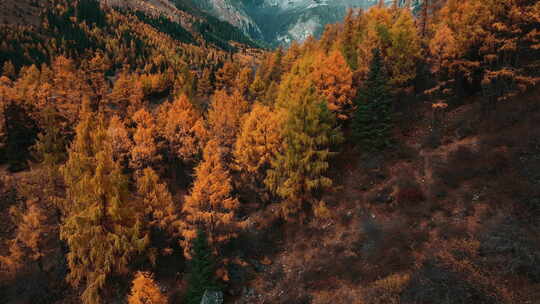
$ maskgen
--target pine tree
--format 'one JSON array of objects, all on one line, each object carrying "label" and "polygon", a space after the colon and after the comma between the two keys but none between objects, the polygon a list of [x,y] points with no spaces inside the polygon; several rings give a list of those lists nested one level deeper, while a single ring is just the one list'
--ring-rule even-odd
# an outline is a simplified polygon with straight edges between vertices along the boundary
[{"label": "pine tree", "polygon": [[147,272],[142,272],[140,271],[136,273],[134,280],[133,278],[131,291],[128,297],[128,304],[167,304],[168,302],[167,298],[161,291],[159,287],[156,283],[152,274]]},{"label": "pine tree", "polygon": [[[316,92],[315,88],[309,84],[305,89],[300,88],[296,92],[283,94],[279,104],[287,114],[286,122],[283,127],[283,145],[276,153],[266,177],[265,183],[270,190],[284,199],[282,206],[283,215],[287,218],[297,214],[301,210],[303,203],[311,203],[317,191],[331,187],[333,181],[326,175],[329,165],[329,158],[334,154],[331,150],[333,146],[342,140],[341,131],[336,127],[335,116],[328,109],[325,102]],[[283,99],[283,96],[291,96],[291,98]],[[287,90],[287,85],[281,88]]]},{"label": "pine tree", "polygon": [[61,226],[60,236],[66,243],[69,249],[67,259],[70,272],[66,279],[75,287],[84,286],[81,299],[84,304],[96,304],[103,303],[103,296],[109,276],[126,273],[130,258],[137,252],[143,251],[149,241],[140,232],[140,224],[135,215],[135,206],[130,201],[127,177],[122,174],[121,166],[112,157],[112,150],[102,117],[96,117],[85,104],[82,119],[76,129],[76,136],[70,148],[68,161],[61,169],[66,187],[66,197],[63,206],[64,219]]},{"label": "pine tree", "polygon": [[375,49],[368,77],[358,99],[356,101],[357,110],[356,110],[352,125],[354,137],[358,144],[364,149],[368,151],[380,150],[389,146],[391,135],[391,103],[392,99],[388,87],[388,79],[379,50]]},{"label": "pine tree", "polygon": [[211,248],[209,247],[206,233],[202,230],[197,230],[196,237],[193,241],[191,254],[192,258],[189,263],[188,290],[186,296],[186,300],[187,304],[200,304],[206,290],[219,290],[220,286],[216,281],[215,274],[216,268]]}]

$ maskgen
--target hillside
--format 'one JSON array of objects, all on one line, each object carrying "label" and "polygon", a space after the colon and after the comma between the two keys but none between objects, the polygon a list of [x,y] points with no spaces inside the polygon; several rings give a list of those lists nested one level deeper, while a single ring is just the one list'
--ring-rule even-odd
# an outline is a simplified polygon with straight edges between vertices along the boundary
[{"label": "hillside", "polygon": [[[2,12],[0,51],[0,303],[5,304],[267,304],[435,304],[537,304],[540,292],[540,2],[532,0],[439,0],[418,15],[408,7],[378,5],[362,11],[349,11],[341,22],[327,25],[319,37],[271,50],[261,49],[234,26],[218,19],[190,1],[136,0],[52,0],[47,2],[15,1]],[[265,6],[270,14],[275,9],[312,8],[325,13],[325,1],[298,1],[236,1],[234,7]]]}]

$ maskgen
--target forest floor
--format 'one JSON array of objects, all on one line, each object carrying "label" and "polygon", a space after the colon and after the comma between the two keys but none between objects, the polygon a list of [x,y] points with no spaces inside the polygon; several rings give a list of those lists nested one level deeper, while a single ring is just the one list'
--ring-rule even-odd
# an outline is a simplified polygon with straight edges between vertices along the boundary
[{"label": "forest floor", "polygon": [[316,304],[371,303],[533,303],[540,298],[540,266],[529,264],[540,262],[540,240],[538,215],[530,212],[540,208],[527,202],[540,199],[540,175],[531,172],[540,172],[540,101],[536,91],[509,104],[503,104],[495,111],[485,114],[478,103],[465,104],[448,110],[441,144],[433,149],[424,143],[429,131],[429,110],[404,134],[396,134],[403,146],[382,156],[362,156],[349,147],[339,155],[334,168],[335,191],[323,197],[330,210],[329,218],[316,218],[306,223],[285,224],[274,240],[276,245],[264,259],[267,263],[258,269],[234,303],[311,303]]}]

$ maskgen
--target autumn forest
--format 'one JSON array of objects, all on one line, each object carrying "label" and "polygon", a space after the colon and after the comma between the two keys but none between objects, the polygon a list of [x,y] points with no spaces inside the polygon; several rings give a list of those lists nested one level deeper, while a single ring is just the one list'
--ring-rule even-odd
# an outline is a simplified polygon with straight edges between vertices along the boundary
[{"label": "autumn forest", "polygon": [[104,304],[227,303],[340,304],[493,304],[540,303],[540,38],[540,2],[533,0],[424,0],[418,9],[411,9],[411,1],[382,2],[368,9],[350,9],[342,22],[326,25],[323,35],[273,49],[185,1],[21,0],[0,4],[0,34],[0,304]]}]

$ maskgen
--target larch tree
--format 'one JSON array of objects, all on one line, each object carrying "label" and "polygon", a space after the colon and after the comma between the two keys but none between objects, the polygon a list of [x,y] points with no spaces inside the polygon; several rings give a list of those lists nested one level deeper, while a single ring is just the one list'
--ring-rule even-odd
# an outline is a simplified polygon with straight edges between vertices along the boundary
[{"label": "larch tree", "polygon": [[368,78],[364,84],[364,88],[360,90],[360,95],[357,101],[357,107],[352,124],[354,139],[361,148],[370,151],[381,150],[389,146],[391,138],[391,107],[392,97],[390,93],[388,83],[389,81],[379,50],[375,49]]},{"label": "larch tree", "polygon": [[33,152],[34,159],[46,167],[46,169],[51,169],[61,164],[66,158],[67,139],[64,136],[60,129],[61,121],[60,113],[53,107],[49,106],[43,110],[42,132],[38,134],[36,143],[33,147]]},{"label": "larch tree", "polygon": [[[179,209],[174,202],[166,183],[162,181],[154,170],[150,168],[145,168],[140,176],[136,176],[137,195],[140,202],[140,206],[137,210],[144,230],[150,235],[153,248],[157,248],[162,244],[156,244],[155,241],[156,236],[158,238],[168,240],[170,244],[176,235],[176,227],[179,225],[178,218]],[[150,250],[149,258],[155,264],[156,253]]]},{"label": "larch tree", "polygon": [[79,116],[80,106],[83,102],[83,98],[92,96],[92,91],[89,85],[84,81],[84,75],[77,69],[73,60],[60,56],[54,60],[51,67],[52,69],[52,93],[55,95],[50,97],[48,102],[55,106],[62,115],[66,118],[70,125],[75,125]]},{"label": "larch tree", "polygon": [[237,90],[230,95],[221,90],[216,92],[212,97],[212,102],[208,114],[209,133],[216,139],[218,143],[227,149],[226,154],[230,153],[231,151],[239,131],[242,117],[248,110],[248,104],[241,94]]},{"label": "larch tree", "polygon": [[248,67],[244,67],[246,68],[241,69],[239,73],[235,82],[235,90],[237,90],[245,99],[248,95],[250,86],[253,80],[252,79],[252,70]]},{"label": "larch tree", "polygon": [[391,76],[390,83],[396,87],[404,87],[411,84],[416,76],[416,66],[422,52],[420,40],[413,16],[410,10],[404,9],[397,9],[397,18],[393,23],[389,31],[391,42],[387,52],[386,65]]},{"label": "larch tree", "polygon": [[284,121],[285,115],[282,110],[275,111],[271,107],[257,103],[246,116],[243,121],[240,133],[235,144],[234,152],[234,156],[236,168],[240,171],[245,181],[257,187],[261,187],[266,176],[266,171],[269,167],[274,154],[281,147],[282,139],[282,134],[281,127]]},{"label": "larch tree", "polygon": [[327,100],[329,110],[335,113],[337,118],[341,120],[347,120],[353,112],[353,101],[356,94],[356,90],[353,85],[353,73],[340,52],[336,50],[332,52],[327,56],[321,55],[320,68],[314,70],[311,76],[319,94]]},{"label": "larch tree", "polygon": [[2,72],[2,76],[8,77],[9,79],[14,80],[15,80],[16,75],[16,71],[15,67],[11,61],[5,61],[3,67]]},{"label": "larch tree", "polygon": [[197,84],[197,94],[202,97],[206,97],[210,95],[211,94],[213,90],[212,81],[211,77],[212,77],[211,71],[209,68],[205,68],[202,73],[201,77],[198,79]]},{"label": "larch tree", "polygon": [[124,123],[120,117],[115,115],[110,119],[107,131],[107,135],[110,139],[112,148],[113,158],[120,163],[123,167],[127,167],[130,159],[130,152],[133,148],[133,143],[130,137],[129,132]]},{"label": "larch tree", "polygon": [[233,190],[231,177],[225,164],[223,159],[224,155],[224,150],[214,138],[206,144],[203,155],[203,160],[195,169],[195,180],[189,195],[185,197],[185,201],[183,207],[184,220],[182,224],[181,231],[183,238],[182,244],[184,249],[185,255],[189,257],[192,241],[196,238],[198,229],[202,229],[207,232],[209,241],[215,252],[218,249],[219,245],[224,243],[237,234],[238,223],[235,217],[235,212],[239,206],[239,201],[231,195]]},{"label": "larch tree", "polygon": [[33,159],[41,165],[41,170],[35,170],[36,174],[40,175],[41,185],[41,190],[47,194],[49,200],[54,200],[57,204],[57,195],[62,192],[61,189],[63,188],[62,177],[59,171],[60,165],[67,159],[67,148],[68,142],[60,127],[61,125],[61,116],[54,107],[48,106],[43,112],[42,132],[38,134],[36,142],[32,148]]},{"label": "larch tree", "polygon": [[46,212],[37,198],[32,200],[27,200],[24,208],[19,208],[14,206],[10,208],[10,214],[14,223],[18,223],[15,233],[15,237],[7,242],[9,253],[7,256],[0,256],[0,264],[3,268],[8,270],[9,274],[14,276],[22,273],[28,270],[33,266],[37,266],[39,271],[43,271],[43,258],[50,253],[50,246],[47,246],[48,236],[52,235],[57,230],[50,222]]},{"label": "larch tree", "polygon": [[215,73],[216,89],[220,90],[224,90],[230,93],[234,86],[237,76],[240,71],[238,66],[232,62],[228,61],[224,63],[223,68],[221,68]]},{"label": "larch tree", "polygon": [[[293,92],[281,92],[289,89],[287,84],[281,87],[278,105],[284,109],[287,115],[283,129],[283,138],[282,147],[276,151],[275,156],[271,163],[271,167],[268,171],[265,183],[269,189],[283,199],[282,206],[282,213],[285,218],[290,219],[301,211],[304,204],[312,203],[317,191],[327,189],[332,186],[332,181],[327,175],[330,157],[335,153],[331,151],[333,146],[342,140],[341,132],[336,126],[335,115],[327,109],[327,105],[323,98],[317,94],[316,89],[309,83]],[[297,77],[295,74],[287,77]]]},{"label": "larch tree", "polygon": [[249,88],[249,96],[250,100],[257,100],[262,101],[265,95],[267,90],[267,86],[264,82],[260,73],[257,73],[254,79]]},{"label": "larch tree", "polygon": [[367,79],[374,49],[379,49],[384,56],[386,51],[391,46],[391,40],[390,29],[393,22],[393,16],[390,9],[382,7],[372,7],[360,16],[360,20],[358,20],[360,32],[358,34],[360,38],[359,38],[357,46],[357,58],[358,66],[357,70],[359,77],[363,80]]},{"label": "larch tree", "polygon": [[147,167],[157,168],[158,164],[161,159],[159,152],[160,147],[157,141],[158,130],[154,118],[151,113],[150,113],[144,109],[141,109],[134,114],[132,119],[136,122],[136,128],[133,135],[134,146],[131,150],[131,154],[130,167],[135,170],[141,170]]},{"label": "larch tree", "polygon": [[358,60],[356,48],[358,39],[357,34],[357,24],[354,11],[353,9],[349,9],[346,16],[344,20],[343,28],[343,32],[340,37],[341,51],[347,63],[351,69],[355,70],[358,65]]},{"label": "larch tree", "polygon": [[135,278],[133,279],[132,284],[131,291],[127,299],[128,304],[167,304],[168,302],[167,296],[162,293],[158,284],[156,283],[152,274],[148,272],[142,272],[140,271],[135,274]]},{"label": "larch tree", "polygon": [[76,287],[83,286],[81,298],[83,304],[96,304],[103,303],[103,297],[106,293],[108,280],[113,275],[126,274],[131,256],[142,251],[148,246],[148,237],[141,233],[140,224],[135,215],[135,208],[130,199],[128,178],[122,174],[122,169],[119,163],[113,159],[112,149],[107,134],[103,117],[96,117],[86,104],[81,121],[76,128],[76,136],[69,150],[68,160],[61,170],[66,186],[66,197],[62,207],[64,216],[60,229],[61,239],[65,241],[69,250],[67,260],[70,271],[66,280]]},{"label": "larch tree", "polygon": [[116,112],[120,114],[122,118],[129,118],[142,107],[144,95],[142,83],[137,79],[136,75],[131,75],[126,71],[122,71],[115,82],[113,87],[107,98],[109,106]]},{"label": "larch tree", "polygon": [[105,77],[106,73],[111,67],[110,59],[104,54],[100,52],[96,52],[93,58],[89,60],[86,64],[85,68],[87,71],[90,84],[95,96],[101,101],[107,94],[110,88]]},{"label": "larch tree", "polygon": [[195,108],[186,95],[181,95],[172,103],[165,103],[160,108],[158,116],[158,128],[160,133],[166,141],[170,155],[175,157],[181,161],[190,162],[194,162],[199,156],[202,150],[206,136],[206,132],[203,117]]}]

